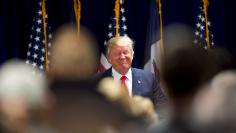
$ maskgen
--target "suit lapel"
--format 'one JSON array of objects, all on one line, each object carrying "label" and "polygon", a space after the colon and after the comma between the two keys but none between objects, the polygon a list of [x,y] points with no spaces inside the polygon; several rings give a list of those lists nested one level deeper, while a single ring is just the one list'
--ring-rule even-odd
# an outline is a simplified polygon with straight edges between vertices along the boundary
[{"label": "suit lapel", "polygon": [[142,85],[143,87],[142,83],[142,79],[140,75],[136,69],[132,68],[131,67],[132,73],[132,95],[141,95],[142,93]]},{"label": "suit lapel", "polygon": [[112,67],[110,68],[106,71],[105,70],[104,76],[107,77],[112,77],[113,79],[112,72]]}]

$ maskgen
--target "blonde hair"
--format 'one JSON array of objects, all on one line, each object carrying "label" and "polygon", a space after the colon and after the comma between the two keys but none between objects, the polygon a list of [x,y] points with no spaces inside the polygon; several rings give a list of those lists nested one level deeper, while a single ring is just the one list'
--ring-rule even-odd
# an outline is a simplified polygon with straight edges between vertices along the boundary
[{"label": "blonde hair", "polygon": [[118,42],[122,42],[121,45],[129,46],[133,52],[134,44],[133,40],[129,37],[127,36],[116,36],[118,37],[113,37],[108,41],[107,46],[107,52],[106,50],[107,54],[108,54],[111,47],[113,46],[120,46],[120,44],[118,45]]}]

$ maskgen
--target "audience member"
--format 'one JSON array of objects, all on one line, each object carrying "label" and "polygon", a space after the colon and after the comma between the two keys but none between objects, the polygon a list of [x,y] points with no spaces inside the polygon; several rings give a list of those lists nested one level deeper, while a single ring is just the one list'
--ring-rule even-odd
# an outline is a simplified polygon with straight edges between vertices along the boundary
[{"label": "audience member", "polygon": [[76,28],[71,25],[65,25],[59,29],[55,34],[55,36],[53,42],[51,51],[50,66],[49,76],[51,79],[56,78],[58,78],[53,80],[63,79],[74,80],[90,78],[95,72],[96,74],[98,63],[98,53],[96,47],[96,42],[89,32],[89,31],[82,27],[80,33],[78,32]]},{"label": "audience member", "polygon": [[0,123],[3,130],[2,132],[27,133],[46,132],[44,133],[52,132],[51,128],[46,123],[46,116],[48,116],[46,111],[48,110],[52,102],[49,98],[50,93],[47,87],[47,84],[45,76],[37,70],[32,67],[28,65],[23,61],[19,60],[11,60],[5,63],[4,63],[0,70],[0,112],[1,110],[0,117]]},{"label": "audience member", "polygon": [[189,35],[193,32],[184,26],[178,25],[173,25],[173,27],[169,27],[166,31],[166,38],[164,39],[165,45],[165,54],[162,59],[161,66],[161,84],[163,89],[166,93],[168,99],[169,105],[169,114],[167,114],[168,118],[160,122],[155,128],[154,128],[149,132],[168,133],[174,133],[195,132],[194,121],[192,117],[192,107],[193,101],[197,92],[210,80],[214,71],[213,62],[209,60],[210,56],[204,49],[194,45],[192,41],[192,37]]},{"label": "audience member", "polygon": [[104,78],[99,84],[99,91],[103,93],[108,100],[111,101],[116,104],[120,104],[125,110],[128,113],[133,116],[141,119],[147,123],[147,125],[153,125],[157,123],[159,121],[158,116],[155,111],[154,106],[152,102],[149,98],[145,98],[141,96],[134,96],[131,98],[128,97],[124,91],[120,88],[118,84],[116,84],[112,78]]},{"label": "audience member", "polygon": [[230,133],[234,133],[236,130],[235,121],[236,123],[236,116],[235,118],[236,110],[236,74],[235,70],[225,71],[221,72],[215,76],[207,88],[204,90],[197,96],[195,104],[195,117],[202,132],[207,132],[218,133],[225,132]]}]

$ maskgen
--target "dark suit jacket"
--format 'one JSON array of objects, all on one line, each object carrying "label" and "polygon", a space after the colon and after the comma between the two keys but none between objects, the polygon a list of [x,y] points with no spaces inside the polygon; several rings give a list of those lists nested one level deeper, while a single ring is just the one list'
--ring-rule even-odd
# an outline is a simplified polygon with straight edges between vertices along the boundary
[{"label": "dark suit jacket", "polygon": [[[141,96],[150,98],[153,102],[155,106],[159,106],[161,104],[165,101],[165,97],[162,92],[159,85],[157,80],[153,73],[140,69],[135,68],[131,68],[132,74],[132,95],[139,95]],[[106,71],[95,76],[95,79],[99,81],[100,80],[106,77],[112,77],[112,70],[111,68],[107,70]]]}]

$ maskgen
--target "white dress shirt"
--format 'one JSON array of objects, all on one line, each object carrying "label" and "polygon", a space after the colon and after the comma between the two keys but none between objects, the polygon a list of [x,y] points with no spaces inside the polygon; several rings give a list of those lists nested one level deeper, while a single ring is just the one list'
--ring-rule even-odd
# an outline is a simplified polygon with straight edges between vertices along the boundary
[{"label": "white dress shirt", "polygon": [[[132,95],[132,74],[131,67],[126,74],[123,76],[126,76],[127,77],[125,81],[126,85],[128,89],[129,96],[131,97]],[[114,79],[114,80],[117,84],[121,84],[120,78],[124,75],[122,75],[119,73],[113,68],[112,69],[112,75]]]}]

